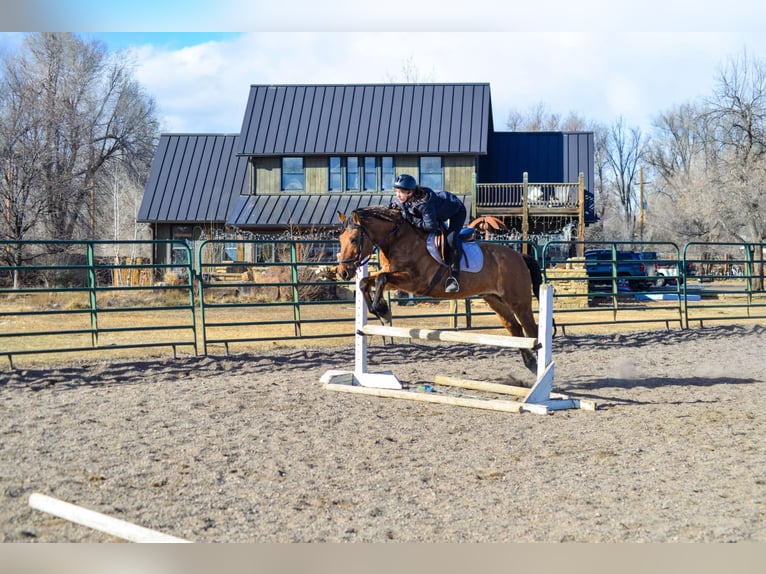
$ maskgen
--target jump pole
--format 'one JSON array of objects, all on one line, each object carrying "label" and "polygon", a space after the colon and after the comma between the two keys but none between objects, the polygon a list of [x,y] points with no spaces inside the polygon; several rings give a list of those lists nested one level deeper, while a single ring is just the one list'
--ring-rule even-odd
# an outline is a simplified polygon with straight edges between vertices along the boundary
[{"label": "jump pole", "polygon": [[32,508],[125,540],[141,543],[190,543],[191,541],[179,538],[149,529],[45,495],[40,493],[32,493],[29,498],[29,504]]},{"label": "jump pole", "polygon": [[[552,354],[552,333],[553,288],[547,284],[540,285],[538,317],[538,339],[440,330],[401,328],[367,324],[368,310],[360,289],[360,282],[369,275],[366,264],[357,268],[355,296],[355,371],[333,370],[327,371],[320,379],[328,390],[377,396],[512,412],[529,412],[545,414],[552,410],[574,409],[595,410],[596,405],[591,402],[572,398],[559,393],[552,393],[555,370]],[[391,371],[369,373],[367,359],[368,337],[372,335],[400,338],[465,343],[513,348],[537,349],[537,380],[531,388],[436,376],[433,383],[440,385],[463,388],[514,396],[520,399],[512,401],[493,399],[489,400],[449,396],[437,393],[425,393],[403,390],[401,384]]]}]

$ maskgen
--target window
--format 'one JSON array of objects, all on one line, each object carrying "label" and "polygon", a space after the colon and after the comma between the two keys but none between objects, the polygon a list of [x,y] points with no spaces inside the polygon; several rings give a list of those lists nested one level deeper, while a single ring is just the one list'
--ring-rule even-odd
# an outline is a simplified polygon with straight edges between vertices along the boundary
[{"label": "window", "polygon": [[420,157],[420,177],[419,186],[428,187],[435,190],[442,190],[444,185],[443,180],[442,162],[441,157]]},{"label": "window", "polygon": [[388,156],[378,158],[373,156],[359,157],[350,157],[330,156],[328,163],[328,191],[370,191],[393,190],[394,166],[393,157]]},{"label": "window", "polygon": [[329,191],[343,191],[342,157],[333,156],[329,158]]},{"label": "window", "polygon": [[385,156],[381,158],[381,189],[386,191],[393,190],[393,184],[395,176],[393,157]]},{"label": "window", "polygon": [[375,191],[379,189],[377,184],[376,157],[363,157],[363,171],[364,191]]},{"label": "window", "polygon": [[346,190],[359,190],[359,173],[360,169],[359,158],[355,157],[348,157],[346,160]]},{"label": "window", "polygon": [[259,263],[271,263],[275,262],[275,243],[259,242],[255,244],[255,261]]},{"label": "window", "polygon": [[227,242],[224,244],[223,255],[223,261],[230,261],[234,262],[239,260],[239,247],[240,243],[236,242]]},{"label": "window", "polygon": [[286,157],[282,159],[282,189],[290,191],[295,190],[305,190],[305,175],[304,171],[303,158]]},{"label": "window", "polygon": [[181,240],[188,246],[188,249],[179,242],[175,242],[171,243],[171,263],[179,265],[185,265],[189,263],[188,258],[194,247],[192,226],[188,225],[176,225],[171,228],[172,239]]}]

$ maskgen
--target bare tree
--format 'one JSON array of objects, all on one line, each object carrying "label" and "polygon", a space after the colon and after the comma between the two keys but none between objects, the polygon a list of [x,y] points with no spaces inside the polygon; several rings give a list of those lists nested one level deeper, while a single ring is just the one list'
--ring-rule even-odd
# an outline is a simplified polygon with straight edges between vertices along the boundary
[{"label": "bare tree", "polygon": [[[40,128],[29,108],[24,104],[29,98],[23,96],[16,83],[17,78],[9,73],[0,85],[0,134],[0,164],[2,171],[0,178],[0,214],[0,239],[10,240],[0,253],[0,257],[9,265],[17,267],[23,264],[23,251],[20,241],[26,238],[42,219],[45,212],[45,201],[39,190],[44,181],[41,158],[43,154],[38,139]],[[13,274],[14,289],[19,286],[19,275],[17,269]]]},{"label": "bare tree", "polygon": [[386,74],[386,81],[392,83],[404,82],[405,83],[425,83],[434,81],[434,74],[433,72],[425,74],[422,72],[414,61],[412,56],[408,56],[402,63],[400,71],[398,75]]},{"label": "bare tree", "polygon": [[605,195],[610,196],[616,200],[616,205],[620,211],[619,216],[623,227],[621,235],[625,239],[633,239],[635,236],[639,203],[638,191],[640,163],[645,153],[646,142],[639,128],[626,128],[621,117],[608,131],[604,144],[603,156],[604,168],[602,174],[602,184]]},{"label": "bare tree", "polygon": [[696,104],[686,103],[671,109],[659,115],[654,122],[655,133],[646,155],[647,164],[651,167],[654,175],[651,187],[652,196],[649,202],[649,210],[652,234],[659,240],[685,242],[697,240],[714,239],[717,225],[709,213],[710,199],[704,197],[712,192],[705,183],[708,179],[707,168],[705,124],[701,121],[702,111]]},{"label": "bare tree", "polygon": [[763,254],[760,245],[766,238],[766,61],[750,58],[744,50],[738,58],[731,59],[718,76],[716,89],[708,104],[705,120],[710,127],[707,149],[712,167],[712,182],[724,192],[712,195],[716,223],[731,237],[743,242],[756,243],[757,288],[761,289],[763,285]]},{"label": "bare tree", "polygon": [[[109,189],[106,175],[110,165],[119,163],[129,172],[138,173],[146,170],[151,161],[157,133],[154,103],[132,77],[125,61],[109,55],[101,42],[84,42],[76,35],[65,33],[36,33],[27,36],[18,54],[5,56],[3,82],[8,98],[25,111],[24,121],[16,124],[17,133],[28,133],[28,145],[37,152],[36,178],[29,192],[35,202],[44,204],[42,221],[35,222],[36,226],[44,225],[44,231],[37,232],[47,238],[60,239],[94,237],[98,207]],[[0,148],[6,148],[14,135],[6,132]],[[6,118],[14,109],[3,105],[0,115]],[[17,159],[5,157],[6,162],[16,163]]]},{"label": "bare tree", "polygon": [[[98,237],[116,241],[127,240],[142,240],[151,238],[151,233],[148,225],[137,223],[137,217],[144,190],[142,182],[131,176],[119,165],[104,176],[108,183],[105,193],[109,200],[99,204],[96,232]],[[112,251],[112,256],[125,256],[133,258],[147,254],[136,252],[134,245],[130,246],[130,250],[126,251],[115,244]]]}]

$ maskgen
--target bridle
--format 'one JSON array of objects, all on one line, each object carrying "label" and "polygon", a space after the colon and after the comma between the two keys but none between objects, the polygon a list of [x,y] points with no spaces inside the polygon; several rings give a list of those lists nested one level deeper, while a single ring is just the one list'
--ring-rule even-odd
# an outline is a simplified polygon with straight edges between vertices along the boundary
[{"label": "bridle", "polygon": [[[362,224],[357,224],[349,219],[346,223],[345,227],[354,230],[360,230],[361,239],[356,257],[339,260],[338,264],[348,265],[353,264],[355,268],[365,265],[374,254],[381,249],[383,245],[390,237],[396,233],[402,222],[401,220],[395,222],[391,230],[378,242],[373,239]],[[365,257],[361,257],[364,250],[364,239],[367,238],[373,245],[370,254]]]}]

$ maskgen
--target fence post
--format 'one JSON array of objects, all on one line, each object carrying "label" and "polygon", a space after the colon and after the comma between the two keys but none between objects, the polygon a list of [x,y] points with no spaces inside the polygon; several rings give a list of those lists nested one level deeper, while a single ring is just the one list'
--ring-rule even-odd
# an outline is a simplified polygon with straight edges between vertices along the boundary
[{"label": "fence post", "polygon": [[97,281],[95,270],[94,251],[93,243],[89,241],[86,245],[88,276],[89,303],[91,324],[91,343],[94,348],[98,346],[98,328],[97,305],[97,297],[96,295]]},{"label": "fence post", "polygon": [[584,173],[580,171],[578,178],[578,236],[577,257],[582,259],[584,256],[584,246],[585,238],[584,234],[585,224],[585,219],[584,215],[585,205],[584,178]]},{"label": "fence post", "polygon": [[299,279],[297,243],[294,239],[290,244],[291,269],[292,291],[294,323],[294,332],[297,337],[301,337],[301,315],[300,310]]},{"label": "fence post", "polygon": [[527,255],[528,251],[526,241],[529,235],[529,212],[528,197],[529,193],[528,186],[528,172],[523,172],[522,193],[522,239],[525,243],[522,243],[522,253]]}]

